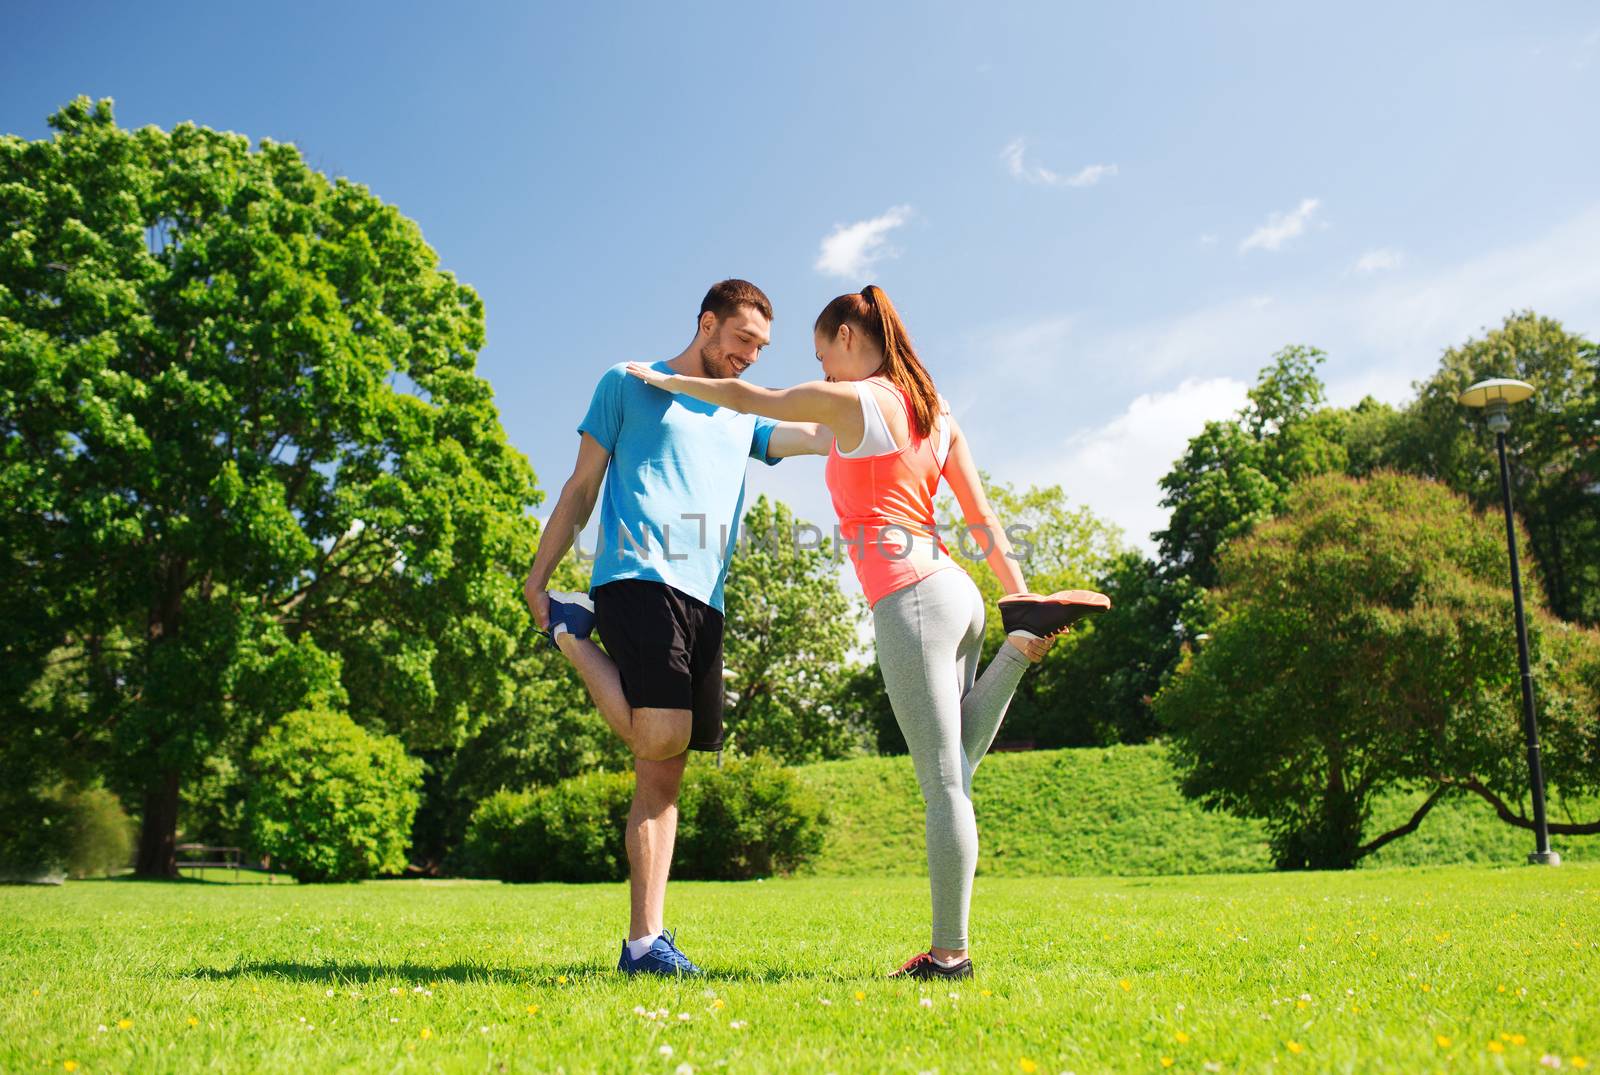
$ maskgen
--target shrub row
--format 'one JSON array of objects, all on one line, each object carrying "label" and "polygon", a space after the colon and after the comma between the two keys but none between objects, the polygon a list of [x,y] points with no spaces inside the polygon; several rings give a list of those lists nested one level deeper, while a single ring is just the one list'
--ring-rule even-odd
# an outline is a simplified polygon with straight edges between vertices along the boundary
[{"label": "shrub row", "polygon": [[[690,765],[679,800],[679,825],[672,867],[676,879],[739,880],[792,872],[815,856],[822,847],[826,817],[819,800],[789,770],[762,756],[727,761],[723,766]],[[602,772],[582,775],[557,784],[523,791],[500,790],[478,806],[470,823],[462,855],[468,873],[515,882],[582,882],[619,880],[628,875],[623,833],[634,789],[634,774]]]}]

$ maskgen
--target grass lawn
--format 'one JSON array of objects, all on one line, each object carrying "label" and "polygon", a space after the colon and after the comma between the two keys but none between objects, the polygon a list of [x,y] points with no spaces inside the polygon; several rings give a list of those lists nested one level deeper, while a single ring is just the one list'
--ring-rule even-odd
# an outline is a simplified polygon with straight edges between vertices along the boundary
[{"label": "grass lawn", "polygon": [[816,878],[735,884],[677,884],[670,893],[669,924],[710,976],[697,982],[625,981],[612,970],[627,909],[624,886],[509,886],[487,882],[388,882],[332,887],[78,881],[59,888],[0,890],[0,1071],[275,1071],[690,1071],[1310,1072],[1533,1071],[1600,1068],[1600,866],[1576,863],[1558,869],[1451,867],[1322,874],[1080,879],[980,878],[975,904],[976,979],[950,988],[880,978],[925,939],[926,882],[919,878]]}]

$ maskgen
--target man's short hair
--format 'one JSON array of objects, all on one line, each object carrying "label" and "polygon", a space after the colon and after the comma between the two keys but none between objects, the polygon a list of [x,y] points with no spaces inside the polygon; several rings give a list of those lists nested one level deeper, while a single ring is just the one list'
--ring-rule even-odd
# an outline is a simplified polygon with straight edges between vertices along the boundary
[{"label": "man's short hair", "polygon": [[736,278],[721,281],[711,287],[702,302],[700,313],[697,318],[709,311],[720,321],[732,315],[741,307],[748,306],[759,312],[770,322],[773,318],[773,311],[769,300],[763,291],[751,282]]}]

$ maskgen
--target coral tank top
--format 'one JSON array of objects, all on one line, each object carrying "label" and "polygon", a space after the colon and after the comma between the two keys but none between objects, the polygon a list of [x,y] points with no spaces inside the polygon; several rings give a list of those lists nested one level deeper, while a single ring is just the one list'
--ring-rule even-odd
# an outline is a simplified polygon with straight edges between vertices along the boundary
[{"label": "coral tank top", "polygon": [[[941,415],[932,436],[918,439],[913,429],[905,447],[882,454],[851,458],[841,456],[836,439],[825,464],[825,479],[839,523],[839,529],[869,604],[942,570],[959,568],[937,533],[933,507],[950,441],[948,424]],[[885,378],[869,378],[894,390],[910,417],[910,401],[905,391]]]}]

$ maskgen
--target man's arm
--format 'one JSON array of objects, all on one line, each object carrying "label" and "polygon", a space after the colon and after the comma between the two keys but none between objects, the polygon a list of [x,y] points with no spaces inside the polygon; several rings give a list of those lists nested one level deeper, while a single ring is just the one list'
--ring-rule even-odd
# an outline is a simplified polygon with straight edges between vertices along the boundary
[{"label": "man's arm", "polygon": [[592,434],[582,433],[575,468],[563,487],[554,510],[542,533],[535,559],[524,588],[525,598],[540,629],[548,628],[548,582],[557,565],[570,548],[577,534],[589,520],[604,480],[610,454]]},{"label": "man's arm", "polygon": [[829,453],[834,437],[832,430],[824,424],[807,422],[781,422],[774,429],[768,442],[767,453],[771,458],[785,458],[804,454],[825,455]]}]

